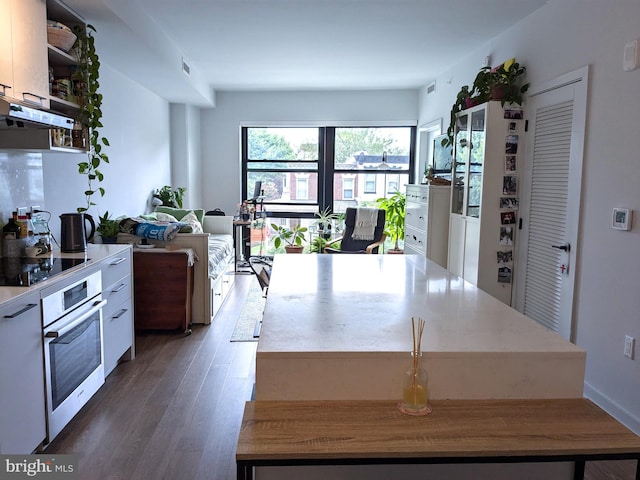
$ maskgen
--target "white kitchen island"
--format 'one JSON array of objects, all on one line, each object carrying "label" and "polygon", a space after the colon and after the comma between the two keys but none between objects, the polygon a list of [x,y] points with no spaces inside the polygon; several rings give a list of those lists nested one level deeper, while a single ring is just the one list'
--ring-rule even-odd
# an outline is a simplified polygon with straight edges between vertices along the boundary
[{"label": "white kitchen island", "polygon": [[428,371],[431,399],[527,398],[563,398],[582,397],[586,356],[584,351],[427,259],[413,255],[280,255],[275,258],[257,353],[256,374],[256,400],[378,399],[383,400],[401,398],[401,378],[411,362],[410,352],[412,347],[411,318],[426,320],[422,344],[424,368]]},{"label": "white kitchen island", "polygon": [[[401,379],[409,365],[412,345],[411,317],[427,320],[422,343],[423,365],[428,372],[431,399],[471,399],[570,398],[582,397],[586,357],[584,351],[427,259],[412,255],[277,255],[274,262],[256,359],[256,400],[316,400],[401,399]],[[424,478],[425,468],[435,478],[475,479],[480,478],[570,478],[573,465],[432,465],[428,466],[308,467],[304,469],[304,478]],[[293,471],[262,467],[257,469],[258,479],[282,478]]]}]

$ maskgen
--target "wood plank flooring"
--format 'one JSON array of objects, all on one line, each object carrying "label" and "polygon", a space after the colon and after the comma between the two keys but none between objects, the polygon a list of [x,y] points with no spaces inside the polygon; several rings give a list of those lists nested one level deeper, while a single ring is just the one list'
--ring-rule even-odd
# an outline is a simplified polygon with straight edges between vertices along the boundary
[{"label": "wood plank flooring", "polygon": [[[194,326],[192,335],[157,333],[136,335],[137,358],[133,361],[120,364],[107,379],[105,385],[47,448],[47,453],[76,453],[79,458],[79,480],[232,480],[236,479],[235,450],[244,404],[251,396],[255,375],[255,354],[257,342],[229,342],[230,337],[241,311],[252,277],[248,275],[238,275],[234,287],[213,324],[209,326]],[[586,469],[585,480],[632,480],[635,475],[635,461],[589,462]]]}]

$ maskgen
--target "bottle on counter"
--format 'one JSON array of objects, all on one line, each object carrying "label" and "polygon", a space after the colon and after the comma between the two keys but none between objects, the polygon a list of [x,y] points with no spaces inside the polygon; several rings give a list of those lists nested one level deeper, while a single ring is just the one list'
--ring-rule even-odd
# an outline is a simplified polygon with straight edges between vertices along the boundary
[{"label": "bottle on counter", "polygon": [[12,217],[8,222],[3,228],[3,239],[7,240],[10,239],[14,240],[20,238],[20,227]]},{"label": "bottle on counter", "polygon": [[20,238],[20,227],[12,217],[3,228],[2,233],[2,256],[6,258],[13,257],[20,257],[20,250],[21,243]]}]

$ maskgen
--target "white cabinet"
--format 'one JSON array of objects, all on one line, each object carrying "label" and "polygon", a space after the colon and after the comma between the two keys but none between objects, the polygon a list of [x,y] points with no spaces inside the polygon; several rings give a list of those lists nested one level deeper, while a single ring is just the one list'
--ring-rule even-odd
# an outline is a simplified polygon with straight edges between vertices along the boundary
[{"label": "white cabinet", "polygon": [[107,304],[103,310],[103,329],[104,363],[105,377],[113,371],[123,356],[130,360],[135,357],[134,327],[132,293],[133,289],[132,274],[132,257],[131,248],[106,258],[101,264],[103,294],[103,299],[107,299]]},{"label": "white cabinet", "polygon": [[8,96],[22,100],[44,108],[49,108],[49,80],[47,50],[47,38],[46,5],[44,0],[10,0],[11,36],[13,75],[13,84]]},{"label": "white cabinet", "polygon": [[406,185],[405,223],[405,253],[422,255],[446,268],[447,261],[449,217],[450,187],[446,186],[418,185]]},{"label": "white cabinet", "polygon": [[44,441],[46,434],[42,325],[39,291],[35,291],[2,305],[0,311],[0,454],[30,454]]},{"label": "white cabinet", "polygon": [[11,0],[0,0],[0,95],[12,96],[13,78],[13,59],[11,35]]},{"label": "white cabinet", "polygon": [[449,235],[448,269],[505,303],[511,304],[514,245],[517,228],[517,171],[522,157],[523,121],[516,109],[509,109],[507,114],[499,102],[493,101],[459,112],[456,126],[453,173]]}]

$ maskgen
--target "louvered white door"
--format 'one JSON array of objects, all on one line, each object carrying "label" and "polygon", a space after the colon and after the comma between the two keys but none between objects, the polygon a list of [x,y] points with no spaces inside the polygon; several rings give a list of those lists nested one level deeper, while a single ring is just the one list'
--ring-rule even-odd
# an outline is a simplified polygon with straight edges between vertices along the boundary
[{"label": "louvered white door", "polygon": [[560,78],[533,93],[528,108],[529,130],[527,162],[525,166],[521,211],[520,215],[523,221],[520,250],[522,268],[518,277],[516,308],[535,320],[572,341],[572,328],[576,249],[578,242],[578,223],[580,215],[580,198],[586,103],[587,67]]}]

